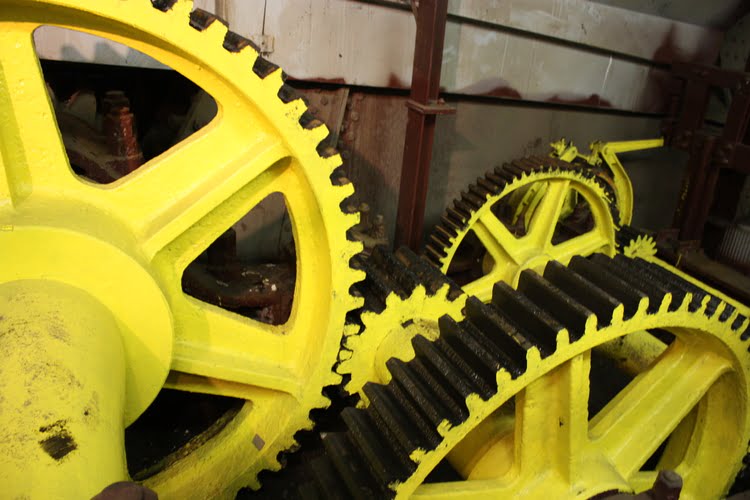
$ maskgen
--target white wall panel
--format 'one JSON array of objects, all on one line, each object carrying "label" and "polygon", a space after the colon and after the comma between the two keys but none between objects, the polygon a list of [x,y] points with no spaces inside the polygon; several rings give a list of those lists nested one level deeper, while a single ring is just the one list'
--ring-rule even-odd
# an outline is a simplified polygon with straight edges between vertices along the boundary
[{"label": "white wall panel", "polygon": [[[713,62],[723,35],[714,30],[583,0],[450,0],[441,85],[447,92],[512,97],[535,101],[557,101],[650,112],[663,110],[663,72],[647,61],[683,60]],[[262,34],[273,39],[273,49],[267,56],[294,78],[378,87],[406,88],[410,85],[415,27],[413,13],[400,2],[393,0],[394,6],[349,0],[199,0],[195,6],[215,11],[230,23],[230,28],[254,40]],[[45,32],[39,36],[40,53],[44,58],[156,67],[158,63],[133,51],[81,36]]]}]

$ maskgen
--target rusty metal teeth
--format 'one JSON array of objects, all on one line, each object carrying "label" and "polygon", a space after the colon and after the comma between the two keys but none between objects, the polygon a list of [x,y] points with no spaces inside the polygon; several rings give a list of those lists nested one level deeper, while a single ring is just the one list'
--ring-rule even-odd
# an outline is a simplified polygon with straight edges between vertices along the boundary
[{"label": "rusty metal teeth", "polygon": [[252,70],[257,76],[259,76],[262,80],[280,68],[277,65],[258,55],[253,65]]},{"label": "rusty metal teeth", "polygon": [[584,332],[588,321],[594,313],[538,274],[532,271],[526,270],[521,274],[518,286],[518,290],[522,292],[535,303],[545,305],[568,331],[570,340],[574,341],[580,339]]},{"label": "rusty metal teeth", "polygon": [[249,39],[242,36],[237,33],[232,31],[228,31],[226,35],[223,43],[223,47],[228,51],[234,53],[240,52],[243,49],[248,46],[252,47],[257,53],[260,53],[260,48]]},{"label": "rusty metal teeth", "polygon": [[173,7],[177,0],[151,0],[152,6],[157,9],[163,12],[167,12],[169,10]]},{"label": "rusty metal teeth", "polygon": [[190,14],[189,19],[190,26],[199,31],[203,31],[215,22],[218,21],[226,26],[227,23],[214,14],[199,8],[195,8]]},{"label": "rusty metal teeth", "polygon": [[624,308],[623,318],[631,318],[637,312],[641,302],[647,295],[640,291],[637,285],[633,286],[630,282],[623,280],[621,276],[612,273],[610,268],[601,265],[596,261],[577,256],[572,258],[569,264],[569,268],[577,273],[582,277],[590,282],[607,294],[623,304]]}]

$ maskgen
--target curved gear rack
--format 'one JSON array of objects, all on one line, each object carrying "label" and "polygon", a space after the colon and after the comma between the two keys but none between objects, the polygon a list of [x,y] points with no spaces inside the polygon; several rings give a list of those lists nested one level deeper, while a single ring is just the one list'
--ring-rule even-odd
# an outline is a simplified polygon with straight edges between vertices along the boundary
[{"label": "curved gear rack", "polygon": [[[674,469],[685,479],[681,498],[715,498],[725,493],[741,465],[750,435],[750,414],[747,407],[750,327],[747,314],[668,269],[643,260],[597,255],[590,259],[575,257],[568,268],[550,261],[543,276],[524,270],[517,291],[499,282],[491,305],[471,297],[467,302],[467,318],[459,323],[447,317],[440,320],[441,338],[432,342],[420,336],[413,337],[415,357],[412,361],[389,360],[388,366],[393,378],[387,385],[367,384],[364,389],[372,403],[365,409],[347,408],[343,413],[347,431],[327,434],[323,440],[328,453],[310,464],[309,477],[315,480],[299,489],[303,497],[357,498],[465,498],[465,494],[508,498],[543,495],[558,498],[589,498],[605,491],[641,491],[650,487],[659,469]],[[592,348],[645,329],[665,339],[662,355],[593,415],[588,414]],[[459,474],[457,480],[425,483],[427,477],[445,457]]]},{"label": "curved gear rack", "polygon": [[[494,283],[501,281],[512,284],[517,283],[522,270],[531,268],[540,269],[551,259],[566,263],[575,255],[587,255],[599,251],[613,256],[615,249],[615,223],[619,218],[612,187],[596,175],[593,169],[586,169],[555,158],[531,157],[513,161],[494,169],[469,187],[446,213],[434,230],[426,246],[426,256],[443,272],[451,277],[456,276],[458,259],[469,261],[469,266],[481,268],[481,272],[472,271],[468,278],[457,280],[467,294],[476,296],[485,301],[490,299]],[[554,240],[558,223],[565,220],[565,206],[571,198],[571,193],[584,198],[594,223],[591,229],[558,244]],[[518,231],[510,230],[520,217],[525,229]],[[528,191],[540,185],[545,187],[529,196]],[[470,256],[458,256],[462,249],[468,247]],[[511,213],[502,213],[509,208]],[[474,236],[478,241],[470,241]]]},{"label": "curved gear rack", "polygon": [[[311,427],[309,411],[330,404],[320,389],[342,379],[334,371],[347,312],[362,305],[348,290],[364,276],[348,265],[362,245],[347,241],[346,230],[358,223],[358,215],[341,213],[340,204],[354,192],[352,186],[332,182],[331,175],[342,162],[336,152],[318,147],[329,133],[283,83],[282,71],[260,57],[249,41],[231,32],[213,16],[182,0],[0,0],[0,113],[4,119],[0,139],[0,260],[15,264],[0,268],[0,315],[18,334],[3,336],[5,358],[2,393],[6,398],[0,418],[6,436],[49,432],[49,449],[33,440],[2,440],[0,447],[15,446],[12,453],[0,452],[5,494],[46,497],[94,495],[112,481],[125,479],[121,431],[146,409],[172,371],[171,388],[243,398],[245,405],[165,459],[158,471],[144,482],[165,498],[203,498],[234,495],[240,487],[256,485],[259,470],[279,468],[277,453],[294,445],[294,432]],[[33,30],[42,25],[54,25],[88,33],[129,45],[178,71],[211,94],[221,112],[211,124],[131,174],[105,187],[76,178],[65,154],[33,44]],[[183,269],[230,225],[268,195],[280,191],[287,201],[297,245],[297,280],[293,310],[286,325],[273,326],[255,322],[184,295],[180,281]],[[30,389],[18,380],[46,362],[53,367],[35,372],[40,384],[30,406],[21,405]],[[40,334],[54,316],[70,335]],[[90,389],[98,399],[95,417],[107,425],[91,427]],[[79,380],[77,384],[60,383],[57,368]],[[39,339],[31,352],[24,340],[30,334]],[[11,402],[18,403],[18,415],[8,409]],[[102,332],[101,337],[85,337],[91,331]],[[66,465],[49,469],[52,460]]]}]

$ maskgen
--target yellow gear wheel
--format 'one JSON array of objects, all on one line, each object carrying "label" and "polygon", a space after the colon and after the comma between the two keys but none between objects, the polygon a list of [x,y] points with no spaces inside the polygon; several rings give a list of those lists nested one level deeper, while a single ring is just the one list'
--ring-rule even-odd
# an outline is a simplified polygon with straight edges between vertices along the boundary
[{"label": "yellow gear wheel", "polygon": [[[5,361],[1,369],[0,466],[4,494],[13,497],[90,497],[114,480],[127,480],[121,431],[144,411],[167,380],[171,388],[241,398],[246,404],[166,458],[145,482],[164,498],[232,497],[243,486],[257,487],[258,471],[279,468],[278,453],[294,445],[294,432],[311,427],[309,411],[330,404],[320,389],[342,380],[334,371],[347,312],[362,305],[348,290],[365,276],[348,265],[362,245],[347,241],[346,230],[358,223],[359,215],[342,213],[340,206],[354,188],[330,180],[341,159],[333,150],[316,151],[329,132],[283,84],[281,70],[261,58],[250,43],[186,0],[0,0],[0,261],[0,319],[6,318],[1,337]],[[131,174],[108,185],[97,185],[75,176],[69,164],[34,48],[33,31],[44,24],[73,29],[122,43],[165,63],[207,91],[218,103],[219,115],[207,126]],[[257,322],[188,297],[180,287],[183,269],[232,224],[271,193],[282,192],[288,207],[296,243],[297,274],[293,310],[286,324],[274,326]],[[38,380],[43,390],[33,395],[24,380]],[[110,335],[99,340],[89,335],[94,330]]]},{"label": "yellow gear wheel", "polygon": [[[653,485],[658,470],[675,470],[684,480],[681,499],[717,498],[726,493],[747,452],[750,423],[748,404],[750,368],[748,309],[726,301],[670,267],[638,259],[597,255],[589,259],[575,257],[567,268],[554,261],[547,264],[543,277],[530,269],[522,272],[518,291],[498,282],[491,305],[470,297],[467,302],[467,318],[459,323],[447,317],[440,320],[441,336],[437,342],[414,336],[415,358],[408,362],[390,360],[387,365],[393,377],[387,385],[369,384],[364,387],[371,403],[364,409],[348,408],[342,413],[347,430],[324,435],[326,454],[310,464],[313,482],[302,491],[337,498],[589,498],[608,491],[639,492]],[[638,375],[613,386],[607,372],[596,371],[595,347],[646,330],[663,340],[663,352]],[[596,391],[613,387],[614,392],[597,404]],[[446,459],[452,466],[449,474],[441,463]]]},{"label": "yellow gear wheel", "polygon": [[426,260],[417,256],[407,248],[400,248],[395,255],[377,246],[368,258],[356,258],[353,266],[366,272],[366,279],[355,287],[364,299],[364,307],[359,316],[362,328],[360,333],[346,336],[337,371],[348,378],[344,388],[350,394],[359,394],[361,407],[367,402],[367,396],[361,390],[368,381],[387,382],[391,377],[385,366],[388,359],[395,358],[407,361],[415,357],[410,340],[418,334],[434,341],[439,334],[438,319],[445,314],[457,320],[462,320],[466,296],[460,289]]},{"label": "yellow gear wheel", "polygon": [[[480,178],[448,209],[428,241],[425,254],[439,269],[460,284],[466,293],[485,301],[490,299],[494,283],[501,281],[515,285],[524,269],[542,269],[548,260],[556,260],[566,264],[574,255],[588,255],[598,251],[612,256],[615,251],[615,222],[618,218],[614,197],[608,185],[600,180],[590,171],[555,158],[531,157],[504,164]],[[587,218],[579,235],[566,224],[575,212]],[[530,189],[534,196],[527,196]]]}]

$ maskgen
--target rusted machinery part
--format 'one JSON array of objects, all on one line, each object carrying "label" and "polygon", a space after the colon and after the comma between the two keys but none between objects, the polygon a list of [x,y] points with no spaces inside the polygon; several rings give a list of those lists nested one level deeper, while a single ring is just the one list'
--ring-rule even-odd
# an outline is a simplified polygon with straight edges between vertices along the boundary
[{"label": "rusted machinery part", "polygon": [[[685,480],[681,498],[716,498],[726,493],[747,452],[750,422],[747,406],[750,328],[747,312],[705,291],[698,283],[662,266],[639,259],[596,255],[588,259],[575,257],[567,268],[555,262],[548,263],[543,276],[525,270],[517,292],[499,282],[491,305],[471,297],[467,302],[467,318],[459,323],[447,317],[440,320],[441,338],[432,342],[421,336],[412,338],[416,357],[406,362],[395,359],[387,363],[393,379],[387,384],[367,384],[364,389],[371,403],[365,408],[346,408],[342,414],[347,429],[322,436],[326,454],[307,464],[309,480],[297,492],[304,498],[429,498],[464,498],[468,495],[508,497],[588,498],[609,491],[644,491],[653,485],[659,469],[674,469]],[[591,372],[591,350],[601,344],[641,330],[671,334],[658,361],[630,382],[589,420],[589,386],[597,383]],[[424,484],[427,477],[446,457],[455,470],[454,480]]]},{"label": "rusted machinery part", "polygon": [[[329,132],[283,82],[282,70],[259,56],[251,43],[187,0],[97,0],[0,0],[0,97],[0,110],[6,118],[0,138],[4,176],[0,176],[0,259],[15,265],[0,267],[0,283],[5,291],[45,284],[38,297],[64,288],[67,302],[99,310],[98,318],[66,318],[64,306],[54,311],[55,301],[42,304],[82,332],[100,331],[88,325],[99,318],[102,329],[123,341],[104,343],[110,349],[119,346],[124,353],[112,353],[111,371],[123,365],[124,382],[105,393],[112,409],[122,407],[110,429],[135,422],[164,385],[189,393],[205,393],[239,399],[243,405],[224,414],[206,431],[150,468],[144,483],[165,498],[231,497],[243,486],[258,487],[257,474],[262,470],[279,468],[278,454],[295,445],[295,432],[312,426],[309,411],[330,404],[321,389],[342,380],[332,369],[337,358],[348,312],[362,305],[348,290],[365,276],[349,267],[349,260],[361,250],[361,244],[348,241],[345,232],[358,222],[358,216],[340,210],[354,188],[333,178],[342,161],[335,151],[321,146]],[[58,25],[117,40],[158,59],[204,88],[222,105],[223,112],[213,124],[108,187],[81,181],[69,167],[33,44],[33,30],[42,25]],[[181,285],[182,270],[234,221],[274,191],[284,194],[298,240],[295,298],[291,319],[281,327],[255,322],[186,296]],[[104,478],[78,457],[124,457],[121,435],[111,445],[90,439],[84,427],[75,437],[80,447],[65,457],[67,475],[59,481],[82,495],[100,492]],[[52,474],[33,434],[26,461],[16,453],[0,453],[4,491],[21,495],[32,489],[44,497],[51,482],[25,480]],[[6,432],[23,436],[29,421],[13,420],[15,427],[5,426],[10,403],[24,406],[24,384],[14,383],[6,369],[2,418]],[[65,394],[78,389],[63,382],[29,401],[47,411],[67,411]],[[56,352],[54,330],[30,356]],[[82,360],[67,348],[64,362],[73,373]],[[107,369],[95,353],[87,358],[91,371]],[[21,318],[25,312],[6,299],[2,305]],[[94,383],[110,380],[109,375],[87,377]],[[34,317],[34,325],[44,331],[44,317]],[[119,467],[116,476],[127,480],[127,471]],[[23,378],[23,367],[16,368],[12,375]],[[14,445],[2,438],[0,447]]]},{"label": "rusted machinery part", "polygon": [[145,162],[136,134],[136,119],[130,109],[130,104],[123,92],[111,91],[106,94],[102,100],[103,117],[100,129],[68,110],[64,104],[56,103],[55,109],[57,122],[72,166],[88,179],[105,184],[112,182],[135,170]]},{"label": "rusted machinery part", "polygon": [[[615,251],[615,222],[620,218],[612,186],[597,176],[595,169],[575,165],[559,159],[547,157],[529,157],[507,163],[488,172],[462,194],[446,212],[428,240],[426,255],[438,268],[463,286],[466,292],[483,300],[489,300],[493,284],[501,280],[514,284],[523,269],[542,268],[548,260],[558,260],[565,263],[574,255],[588,255],[596,250],[612,255]],[[515,195],[542,186],[540,200],[532,200],[521,216]],[[576,206],[568,218],[563,215],[563,208],[572,192],[587,202]],[[559,228],[564,228],[570,237],[558,245],[555,240]],[[584,215],[584,225],[577,223],[576,215]],[[519,203],[526,203],[525,194]]]}]

